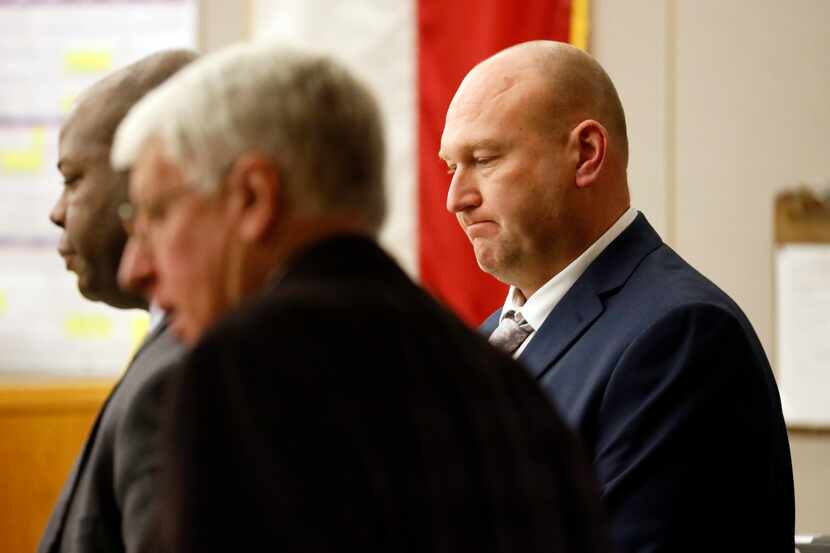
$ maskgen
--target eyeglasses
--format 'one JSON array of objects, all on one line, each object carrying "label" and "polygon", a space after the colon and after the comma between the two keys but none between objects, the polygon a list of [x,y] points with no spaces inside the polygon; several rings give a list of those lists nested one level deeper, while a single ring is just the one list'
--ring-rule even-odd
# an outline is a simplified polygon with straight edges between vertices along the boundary
[{"label": "eyeglasses", "polygon": [[171,207],[184,196],[195,193],[195,191],[186,187],[179,187],[157,197],[145,205],[136,205],[129,201],[124,202],[118,207],[117,212],[127,235],[146,245],[152,241],[151,239],[163,224]]}]

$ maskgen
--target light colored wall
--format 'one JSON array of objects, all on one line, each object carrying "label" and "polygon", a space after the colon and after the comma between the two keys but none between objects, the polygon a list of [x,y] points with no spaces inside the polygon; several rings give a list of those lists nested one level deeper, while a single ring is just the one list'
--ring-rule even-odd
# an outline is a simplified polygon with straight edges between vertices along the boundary
[{"label": "light colored wall", "polygon": [[250,0],[199,0],[199,48],[201,52],[206,53],[249,37],[252,14]]},{"label": "light colored wall", "polygon": [[[629,120],[632,155],[629,174],[633,201],[678,252],[730,294],[741,305],[755,327],[769,355],[774,362],[772,209],[775,192],[803,181],[817,181],[830,175],[829,149],[830,116],[830,2],[822,0],[794,0],[786,3],[773,0],[593,0],[593,29],[592,50],[617,84]],[[796,434],[790,435],[796,483],[797,529],[802,532],[830,531],[830,434]]]},{"label": "light colored wall", "polygon": [[700,270],[714,279],[742,305],[770,354],[774,352],[772,258],[772,205],[775,192],[804,180],[830,175],[829,143],[830,112],[830,3],[822,0],[796,0],[789,2],[742,0],[679,1],[677,5],[677,115],[677,164],[676,245]]},{"label": "light colored wall", "polygon": [[665,3],[651,0],[592,0],[593,19],[591,32],[590,49],[607,70],[618,91],[626,113],[630,145],[629,180],[633,205],[644,213],[657,231],[665,238],[670,238],[669,217],[669,160],[665,146],[668,129],[667,88],[667,7]]}]

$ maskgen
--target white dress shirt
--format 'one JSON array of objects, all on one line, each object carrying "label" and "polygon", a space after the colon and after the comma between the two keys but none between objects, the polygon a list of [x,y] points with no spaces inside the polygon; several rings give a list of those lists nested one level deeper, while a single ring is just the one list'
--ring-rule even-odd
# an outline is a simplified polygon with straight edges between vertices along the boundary
[{"label": "white dress shirt", "polygon": [[522,314],[524,318],[534,329],[514,353],[512,357],[516,358],[523,352],[545,320],[568,291],[589,266],[604,250],[614,240],[634,221],[638,212],[630,206],[607,231],[578,257],[524,301],[521,292],[513,286],[510,287],[506,300],[501,312],[500,321],[508,311],[515,311]]},{"label": "white dress shirt", "polygon": [[150,302],[149,307],[149,322],[148,335],[152,333],[161,322],[163,320],[166,313],[155,302]]}]

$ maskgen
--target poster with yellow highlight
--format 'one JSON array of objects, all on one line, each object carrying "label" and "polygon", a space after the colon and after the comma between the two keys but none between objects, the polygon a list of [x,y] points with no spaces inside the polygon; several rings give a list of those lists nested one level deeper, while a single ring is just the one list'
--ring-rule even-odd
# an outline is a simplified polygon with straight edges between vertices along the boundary
[{"label": "poster with yellow highlight", "polygon": [[0,373],[34,372],[108,377],[120,373],[147,327],[147,315],[140,311],[123,311],[85,300],[77,291],[75,274],[68,272],[56,251],[60,231],[47,218],[62,189],[62,179],[56,168],[60,125],[83,90],[110,72],[158,50],[173,48],[197,48],[197,0],[0,0],[0,353]]}]

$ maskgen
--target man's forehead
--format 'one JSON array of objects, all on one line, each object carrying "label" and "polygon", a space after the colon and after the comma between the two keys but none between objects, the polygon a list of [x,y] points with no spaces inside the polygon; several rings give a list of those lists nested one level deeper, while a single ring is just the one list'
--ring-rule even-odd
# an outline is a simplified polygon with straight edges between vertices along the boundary
[{"label": "man's forehead", "polygon": [[110,148],[109,144],[100,138],[100,133],[96,133],[94,128],[90,128],[73,116],[64,125],[61,129],[58,147],[59,153],[59,159],[58,164],[59,168],[66,164],[79,165],[86,165],[103,161],[108,161]]},{"label": "man's forehead", "polygon": [[450,154],[446,149],[458,146],[466,148],[478,148],[489,147],[506,134],[520,129],[530,130],[529,123],[538,121],[540,112],[544,110],[544,93],[537,79],[527,80],[510,78],[495,82],[480,81],[471,83],[466,89],[460,89],[448,111],[441,143],[442,151],[440,155],[445,158]]},{"label": "man's forehead", "polygon": [[124,79],[123,71],[119,71],[95,83],[81,94],[61,129],[60,140],[69,139],[105,145],[109,147],[116,127],[126,112],[124,101],[118,94],[118,84]]},{"label": "man's forehead", "polygon": [[517,85],[521,85],[536,81],[542,77],[543,69],[535,59],[525,56],[507,56],[501,55],[486,60],[475,67],[467,74],[460,85],[456,96],[462,95],[490,97],[499,96],[509,91]]},{"label": "man's forehead", "polygon": [[79,147],[85,144],[103,145],[108,147],[112,137],[110,131],[115,124],[111,119],[112,110],[106,109],[105,104],[108,100],[106,95],[88,93],[74,108],[60,129],[59,140],[60,145],[65,147],[70,146]]}]

